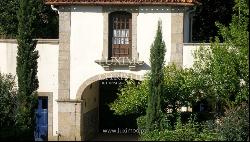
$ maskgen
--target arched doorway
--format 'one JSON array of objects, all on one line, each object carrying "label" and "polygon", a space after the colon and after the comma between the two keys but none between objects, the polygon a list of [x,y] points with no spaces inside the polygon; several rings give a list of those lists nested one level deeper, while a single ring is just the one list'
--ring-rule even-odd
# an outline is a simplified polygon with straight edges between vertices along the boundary
[{"label": "arched doorway", "polygon": [[[113,137],[118,134],[122,132],[126,129],[136,129],[136,116],[118,116],[114,115],[112,111],[109,108],[108,104],[109,104],[117,98],[118,87],[126,82],[125,79],[133,79],[139,81],[143,78],[134,74],[122,73],[114,73],[112,74],[104,74],[93,77],[83,83],[84,88],[81,86],[79,90],[83,90],[80,96],[82,101],[83,101],[82,105],[81,120],[81,134],[83,140],[91,140],[100,134],[106,134],[105,137],[107,137],[107,134]],[[98,138],[93,140],[103,140]],[[104,139],[107,140],[109,139]]]}]

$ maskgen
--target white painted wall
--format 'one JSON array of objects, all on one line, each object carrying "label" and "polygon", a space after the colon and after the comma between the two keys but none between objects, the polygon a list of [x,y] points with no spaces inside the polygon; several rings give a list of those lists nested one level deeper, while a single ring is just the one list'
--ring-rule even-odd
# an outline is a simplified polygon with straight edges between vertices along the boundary
[{"label": "white painted wall", "polygon": [[162,22],[162,28],[163,40],[165,41],[166,47],[167,52],[166,50],[165,60],[167,64],[170,60],[171,46],[171,16],[170,9],[171,8],[162,6],[163,7],[145,6],[141,6],[143,7],[139,7],[139,14],[137,18],[137,50],[139,53],[139,59],[146,62],[149,66],[150,49],[151,45],[153,42],[155,38],[158,22],[160,18]]},{"label": "white painted wall", "polygon": [[4,42],[0,42],[0,72],[3,73],[7,73],[7,50],[6,45],[8,45]]},{"label": "white painted wall", "polygon": [[71,19],[71,24],[70,55],[70,98],[75,100],[77,90],[84,81],[93,76],[103,71],[102,67],[95,63],[94,61],[102,57],[103,39],[103,20],[102,7],[101,7],[72,6]]},{"label": "white painted wall", "polygon": [[[102,58],[103,42],[103,20],[102,7],[96,6],[71,6],[71,20],[70,59],[70,98],[75,100],[77,91],[81,85],[83,83],[88,79],[96,75],[101,74],[108,72],[118,72],[133,73],[137,75],[141,75],[145,74],[146,70],[135,71],[131,71],[123,68],[116,69],[113,71],[104,71],[103,67],[93,61]],[[148,66],[149,64],[150,47],[154,39],[156,32],[158,19],[162,20],[163,37],[166,44],[167,51],[165,59],[167,64],[170,60],[171,46],[171,13],[167,12],[170,10],[168,7],[139,7],[139,13],[137,19],[137,50],[139,53],[139,60],[145,61]]]},{"label": "white painted wall", "polygon": [[15,75],[16,73],[16,59],[17,47],[17,43],[15,42],[11,42],[14,40],[1,40],[0,43],[0,72],[3,73],[12,73],[10,74]]},{"label": "white painted wall", "polygon": [[183,67],[186,68],[190,68],[192,67],[194,62],[194,58],[193,53],[194,55],[195,50],[199,49],[199,48],[201,45],[205,47],[209,48],[210,44],[206,43],[205,44],[199,43],[184,43],[183,50]]},{"label": "white painted wall", "polygon": [[[55,101],[58,97],[58,47],[59,47],[58,43],[46,43],[46,41],[42,42],[44,43],[39,43],[37,46],[37,50],[39,51],[38,68],[38,74],[39,85],[38,92],[53,92],[53,132],[55,136],[55,133],[58,128],[58,122],[57,124],[58,118],[58,111],[57,102]],[[15,40],[1,40],[0,43],[0,72],[3,73],[10,73],[14,75],[16,75],[16,62],[17,48],[17,44]]]},{"label": "white painted wall", "polygon": [[[88,79],[96,75],[105,73],[110,72],[123,72],[130,73],[133,71],[129,71],[128,68],[125,70],[121,68],[113,71],[104,71],[103,67],[96,63],[94,61],[102,58],[103,42],[103,20],[102,7],[96,6],[90,6],[92,7],[84,6],[72,6],[71,11],[71,23],[70,56],[70,95],[70,99],[75,99],[77,91],[82,84]],[[136,74],[143,74],[143,70],[138,72],[133,72]]]},{"label": "white painted wall", "polygon": [[183,47],[183,66],[184,68],[188,68],[192,67],[194,61],[193,56],[194,51],[200,46],[197,45],[195,46],[191,44],[184,44]]}]

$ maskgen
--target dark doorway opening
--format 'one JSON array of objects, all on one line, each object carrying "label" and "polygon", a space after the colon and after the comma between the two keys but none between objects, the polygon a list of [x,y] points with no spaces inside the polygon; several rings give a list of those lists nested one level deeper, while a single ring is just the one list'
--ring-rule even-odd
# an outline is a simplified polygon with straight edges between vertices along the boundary
[{"label": "dark doorway opening", "polygon": [[125,79],[108,79],[100,81],[100,90],[99,109],[99,132],[102,133],[102,132],[107,133],[121,133],[125,130],[132,129],[137,129],[137,126],[136,119],[138,116],[131,114],[133,115],[122,115],[124,116],[116,115],[115,116],[114,111],[110,110],[109,106],[108,105],[113,102],[117,99],[117,95],[119,86],[123,85],[126,83]]}]

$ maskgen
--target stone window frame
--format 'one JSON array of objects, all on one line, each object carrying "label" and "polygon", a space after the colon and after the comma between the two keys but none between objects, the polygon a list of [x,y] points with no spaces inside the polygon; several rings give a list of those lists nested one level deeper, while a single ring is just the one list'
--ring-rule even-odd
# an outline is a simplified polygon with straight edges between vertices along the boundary
[{"label": "stone window frame", "polygon": [[[124,57],[131,58],[132,56],[132,13],[124,11],[114,11],[116,12],[109,13],[109,50],[109,54],[108,58],[111,59],[111,57]],[[124,49],[122,53],[120,49]],[[119,49],[118,51],[115,49]],[[113,19],[115,18],[116,20]]]},{"label": "stone window frame", "polygon": [[108,48],[109,36],[109,14],[113,12],[120,11],[124,11],[128,12],[132,14],[132,58],[138,59],[137,44],[137,17],[139,13],[139,8],[137,7],[130,7],[110,6],[103,6],[103,48],[102,59],[104,59],[108,58],[108,54],[109,46]]},{"label": "stone window frame", "polygon": [[[144,62],[143,61],[139,61],[139,54],[137,50],[137,17],[139,14],[139,7],[137,6],[103,6],[103,47],[102,56],[101,60],[96,60],[95,62],[99,64],[103,67],[105,71],[109,71],[112,70],[112,67],[117,66],[128,66],[129,68],[129,70],[135,71],[137,68],[137,66],[140,66],[144,64]],[[123,59],[121,59],[121,62],[125,63],[123,64],[117,64],[117,60],[115,59],[113,59],[109,60],[109,15],[110,13],[117,12],[117,11],[121,11],[128,12],[132,14],[132,38],[131,36],[132,43],[131,52],[132,50],[131,56],[131,60]]]}]

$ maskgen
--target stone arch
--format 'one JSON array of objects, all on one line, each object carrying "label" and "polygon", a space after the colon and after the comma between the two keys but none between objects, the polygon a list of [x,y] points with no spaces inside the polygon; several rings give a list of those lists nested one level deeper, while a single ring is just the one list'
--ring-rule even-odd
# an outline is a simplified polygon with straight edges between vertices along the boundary
[{"label": "stone arch", "polygon": [[116,72],[108,72],[110,73],[105,73],[96,75],[88,79],[82,84],[81,85],[78,89],[77,91],[76,98],[77,100],[81,100],[83,91],[84,91],[86,87],[95,82],[101,80],[109,78],[124,78],[137,80],[142,81],[143,79],[143,75],[137,75],[133,73]]}]

